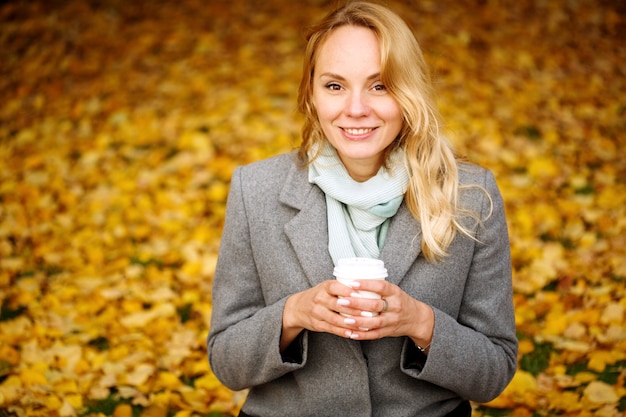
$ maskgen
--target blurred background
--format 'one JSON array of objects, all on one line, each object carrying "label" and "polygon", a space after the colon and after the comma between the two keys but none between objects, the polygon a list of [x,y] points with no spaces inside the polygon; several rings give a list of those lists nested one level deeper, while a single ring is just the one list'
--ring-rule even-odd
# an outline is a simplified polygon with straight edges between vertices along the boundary
[{"label": "blurred background", "polygon": [[[211,287],[230,176],[236,166],[293,149],[299,142],[301,117],[294,110],[306,28],[338,4],[334,1],[235,1],[9,0],[0,4],[0,416],[235,416],[246,393],[229,391],[218,382],[207,365],[205,344],[211,312]],[[626,410],[626,159],[623,151],[626,144],[626,2],[622,0],[527,0],[397,1],[385,1],[412,26],[434,74],[447,133],[461,155],[494,171],[505,199],[512,245],[516,313],[520,343],[519,370],[507,390],[490,404],[474,404],[476,416],[622,416]]]}]

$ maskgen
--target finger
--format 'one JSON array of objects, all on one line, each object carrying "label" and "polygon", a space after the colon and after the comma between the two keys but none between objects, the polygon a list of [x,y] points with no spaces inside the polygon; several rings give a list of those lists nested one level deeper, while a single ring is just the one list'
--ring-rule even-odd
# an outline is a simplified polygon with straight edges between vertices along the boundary
[{"label": "finger", "polygon": [[349,328],[351,322],[346,322],[347,317],[341,316],[340,314],[327,310],[323,312],[319,311],[315,312],[310,319],[310,330],[317,332],[322,332],[335,334],[340,336],[344,336],[345,330]]},{"label": "finger", "polygon": [[379,298],[364,298],[357,295],[359,294],[353,294],[353,297],[343,298],[338,303],[341,307],[339,312],[354,315],[366,317],[373,317],[383,310],[383,301]]},{"label": "finger", "polygon": [[392,294],[394,285],[384,280],[358,280],[358,291],[367,291],[372,292],[378,294],[382,296],[387,296]]},{"label": "finger", "polygon": [[[330,295],[337,296],[342,296],[347,297],[356,290],[353,287],[345,284],[337,280],[330,280],[328,286],[328,291]],[[356,281],[350,281],[350,283],[354,283]]]},{"label": "finger", "polygon": [[384,337],[384,333],[379,329],[369,329],[365,331],[366,327],[359,327],[351,332],[349,338],[355,340],[376,340]]},{"label": "finger", "polygon": [[333,334],[337,336],[346,338],[350,338],[354,330],[351,328],[343,327],[339,326],[335,326],[330,323],[326,322],[319,322],[319,327],[314,331],[326,333]]},{"label": "finger", "polygon": [[320,305],[331,311],[338,311],[338,297],[348,297],[352,291],[349,288],[339,283],[335,280],[327,280],[318,286],[313,298],[313,304]]},{"label": "finger", "polygon": [[357,329],[355,328],[360,310],[354,310],[348,307],[340,306],[346,303],[347,299],[336,299],[336,310],[342,310],[341,312],[333,311],[333,309],[328,309],[321,305],[317,305],[312,315],[313,327],[314,331],[330,333],[343,337],[350,337],[352,329]]}]

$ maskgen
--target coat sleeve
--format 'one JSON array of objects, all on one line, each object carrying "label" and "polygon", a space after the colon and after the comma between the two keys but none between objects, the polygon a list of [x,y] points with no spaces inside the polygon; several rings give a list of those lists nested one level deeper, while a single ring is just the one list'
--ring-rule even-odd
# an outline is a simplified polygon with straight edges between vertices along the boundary
[{"label": "coat sleeve", "polygon": [[[512,277],[509,240],[502,198],[492,174],[484,170],[484,177],[481,185],[491,198],[487,198],[483,190],[472,190],[481,196],[479,208],[482,221],[476,229],[474,250],[458,315],[454,317],[436,308],[434,333],[428,357],[422,366],[402,369],[408,374],[418,379],[425,380],[455,392],[462,397],[477,402],[487,402],[498,396],[512,379],[517,365],[517,344],[512,294]],[[408,339],[403,350],[407,356],[412,350]],[[411,363],[410,359],[405,356],[402,363]]]},{"label": "coat sleeve", "polygon": [[[212,290],[212,311],[211,326],[208,338],[208,350],[209,360],[212,370],[221,382],[231,389],[238,390],[265,383],[304,366],[304,359],[290,360],[282,356],[279,349],[279,344],[282,328],[282,316],[286,297],[266,306],[251,246],[249,221],[244,197],[243,168],[238,168],[233,175],[229,194],[225,221]],[[306,355],[306,337],[297,339],[303,344],[302,350]]]}]

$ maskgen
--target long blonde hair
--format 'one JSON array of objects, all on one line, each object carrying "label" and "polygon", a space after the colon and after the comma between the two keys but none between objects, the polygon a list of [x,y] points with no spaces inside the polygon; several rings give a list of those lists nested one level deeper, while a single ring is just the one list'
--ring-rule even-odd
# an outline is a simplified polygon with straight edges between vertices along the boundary
[{"label": "long blonde hair", "polygon": [[447,250],[457,232],[472,236],[458,220],[463,211],[459,206],[459,193],[457,160],[451,144],[440,132],[441,117],[435,102],[430,73],[416,38],[403,20],[393,12],[385,7],[374,3],[359,1],[350,1],[344,6],[332,12],[310,30],[304,56],[303,72],[298,95],[298,108],[305,118],[299,155],[301,161],[308,165],[317,155],[309,157],[311,150],[325,140],[312,100],[313,82],[317,53],[333,30],[345,25],[361,26],[371,29],[378,38],[381,50],[381,80],[401,107],[404,119],[403,129],[386,151],[387,158],[392,150],[398,147],[404,149],[410,178],[405,200],[411,213],[422,225],[422,253],[428,261],[439,261],[447,255]]}]

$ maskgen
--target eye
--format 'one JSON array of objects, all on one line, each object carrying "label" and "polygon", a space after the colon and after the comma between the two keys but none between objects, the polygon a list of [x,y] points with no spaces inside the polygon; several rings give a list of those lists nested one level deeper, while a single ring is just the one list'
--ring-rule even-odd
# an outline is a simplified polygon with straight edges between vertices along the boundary
[{"label": "eye", "polygon": [[387,90],[386,86],[380,83],[376,84],[371,88],[375,91],[379,92],[383,92],[387,91]]},{"label": "eye", "polygon": [[340,84],[334,82],[330,82],[325,85],[326,88],[332,91],[340,91],[341,89],[342,88]]}]

